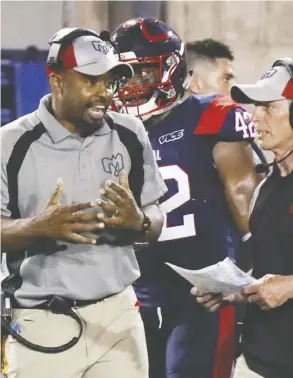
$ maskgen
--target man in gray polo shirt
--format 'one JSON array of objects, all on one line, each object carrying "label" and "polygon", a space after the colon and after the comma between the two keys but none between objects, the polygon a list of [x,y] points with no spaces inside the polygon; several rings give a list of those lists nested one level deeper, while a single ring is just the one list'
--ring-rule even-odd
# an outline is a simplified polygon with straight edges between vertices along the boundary
[{"label": "man in gray polo shirt", "polygon": [[133,247],[133,240],[152,241],[158,239],[164,221],[156,201],[165,193],[166,188],[157,168],[146,132],[141,122],[133,117],[108,111],[115,83],[123,77],[132,77],[133,71],[128,64],[118,62],[109,48],[94,32],[84,29],[60,30],[52,39],[48,62],[48,73],[52,94],[43,97],[37,110],[3,127],[0,131],[2,147],[1,155],[1,239],[2,251],[6,253],[6,266],[7,276],[2,283],[2,290],[11,298],[13,310],[12,326],[19,334],[33,343],[49,347],[62,345],[78,335],[78,323],[69,316],[48,311],[46,306],[57,296],[68,299],[69,306],[83,320],[83,333],[78,343],[66,351],[57,354],[36,352],[18,342],[9,335],[6,341],[7,372],[8,378],[111,378],[115,377],[132,378],[148,377],[147,354],[143,327],[135,297],[131,285],[140,275]]}]

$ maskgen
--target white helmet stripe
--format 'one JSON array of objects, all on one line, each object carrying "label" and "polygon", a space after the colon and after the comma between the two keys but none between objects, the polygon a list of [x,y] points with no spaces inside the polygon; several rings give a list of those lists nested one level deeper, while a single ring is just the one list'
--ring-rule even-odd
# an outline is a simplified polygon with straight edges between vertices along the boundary
[{"label": "white helmet stripe", "polygon": [[185,47],[184,43],[182,41],[179,52],[181,56],[183,56]]}]

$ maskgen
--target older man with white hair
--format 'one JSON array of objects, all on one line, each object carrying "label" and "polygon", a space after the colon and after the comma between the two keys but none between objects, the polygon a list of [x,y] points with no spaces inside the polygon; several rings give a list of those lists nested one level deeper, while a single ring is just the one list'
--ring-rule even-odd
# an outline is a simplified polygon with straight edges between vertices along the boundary
[{"label": "older man with white hair", "polygon": [[288,57],[275,62],[270,70],[254,85],[236,85],[231,88],[231,95],[233,99],[241,103],[251,103],[255,105],[253,116],[261,147],[274,153],[275,157],[271,174],[257,186],[251,206],[250,227],[252,235],[253,276],[258,279],[256,283],[246,288],[241,292],[224,299],[221,294],[217,295],[199,292],[194,288],[191,292],[197,296],[198,302],[202,304],[210,311],[214,311],[228,303],[240,301],[248,303],[248,311],[244,323],[244,330],[242,342],[243,352],[237,362],[235,373],[235,378],[254,378],[258,377],[273,378],[289,378],[293,376],[293,233],[293,61]]}]

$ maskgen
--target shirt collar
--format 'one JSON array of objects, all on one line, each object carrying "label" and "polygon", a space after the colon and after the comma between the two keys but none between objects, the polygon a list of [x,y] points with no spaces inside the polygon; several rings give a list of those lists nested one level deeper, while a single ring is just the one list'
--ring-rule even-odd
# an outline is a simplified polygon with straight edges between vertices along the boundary
[{"label": "shirt collar", "polygon": [[[50,108],[52,99],[52,95],[48,94],[41,99],[39,106],[36,112],[37,116],[44,125],[48,133],[52,140],[56,143],[67,137],[73,136],[76,134],[73,134],[57,121],[55,117],[51,113],[48,109]],[[105,119],[100,129],[95,132],[94,135],[103,135],[111,132],[111,129]]]},{"label": "shirt collar", "polygon": [[48,133],[52,140],[56,143],[65,138],[71,135],[70,131],[63,127],[50,112],[48,109],[50,106],[52,98],[51,94],[44,96],[40,101],[39,107],[38,108],[36,112],[37,117],[38,117],[45,127]]}]

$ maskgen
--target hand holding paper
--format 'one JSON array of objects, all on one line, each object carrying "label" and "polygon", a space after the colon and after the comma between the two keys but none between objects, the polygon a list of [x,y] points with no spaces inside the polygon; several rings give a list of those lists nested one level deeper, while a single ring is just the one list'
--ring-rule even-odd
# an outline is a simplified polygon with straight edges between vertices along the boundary
[{"label": "hand holding paper", "polygon": [[247,273],[244,272],[240,269],[227,257],[227,258],[218,263],[199,270],[188,270],[166,262],[166,264],[183,277],[199,290],[202,292],[217,293],[221,293],[225,296],[226,295],[233,294],[239,292],[246,287],[254,283],[256,280]]}]

